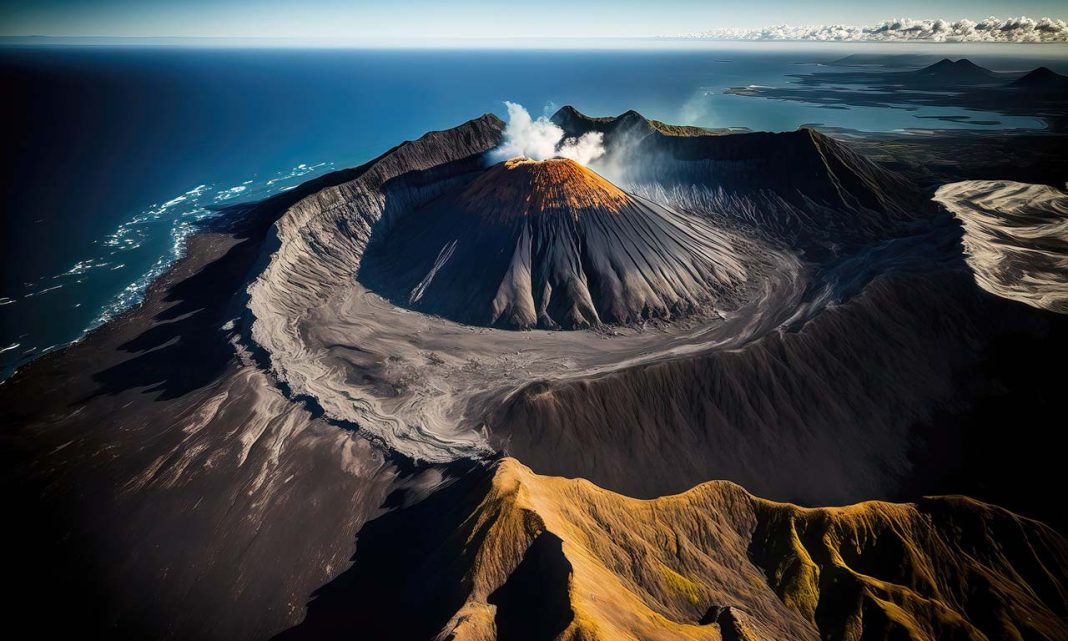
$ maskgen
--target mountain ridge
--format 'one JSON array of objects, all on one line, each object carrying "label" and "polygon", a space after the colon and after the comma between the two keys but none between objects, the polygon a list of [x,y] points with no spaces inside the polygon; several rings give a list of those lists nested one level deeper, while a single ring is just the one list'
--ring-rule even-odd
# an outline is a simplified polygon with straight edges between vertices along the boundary
[{"label": "mountain ridge", "polygon": [[[767,640],[788,638],[809,641],[854,639],[859,634],[919,641],[1012,638],[1057,639],[1067,632],[1065,570],[1068,566],[1068,542],[1044,525],[964,497],[930,497],[909,505],[872,501],[840,508],[803,508],[756,498],[732,482],[709,481],[680,494],[644,501],[613,494],[584,480],[537,476],[513,458],[492,464],[479,480],[413,507],[413,513],[451,533],[438,550],[462,550],[460,563],[434,560],[434,534],[394,536],[409,529],[403,509],[375,530],[366,550],[358,550],[354,568],[326,589],[303,623],[279,639],[313,638],[327,628],[359,630],[404,603],[413,613],[423,611],[420,604],[440,599],[452,604],[417,622],[425,637],[414,634],[414,621],[390,629],[396,639],[432,638],[468,641],[495,639],[506,629],[541,629],[543,639],[594,641],[626,638]],[[431,550],[424,567],[449,568],[430,573],[425,584],[387,579],[376,596],[361,586],[372,577],[361,570],[361,560],[400,561],[410,548]]]},{"label": "mountain ridge", "polygon": [[[777,193],[791,202],[804,205],[806,199],[851,209],[867,208],[880,213],[905,214],[899,202],[919,205],[923,198],[906,181],[857,154],[828,136],[808,127],[784,133],[748,132],[727,133],[698,129],[701,133],[686,135],[666,134],[633,109],[615,117],[589,117],[570,106],[564,106],[552,118],[570,138],[591,131],[604,133],[607,154],[641,153],[650,155],[650,172],[639,169],[626,176],[635,180],[656,179],[662,182],[694,182],[712,177],[699,163],[719,163],[726,174],[716,182],[732,192],[745,193],[768,191]],[[659,167],[655,156],[665,156],[674,161],[693,164],[692,168],[684,167],[673,175],[670,169]]]}]

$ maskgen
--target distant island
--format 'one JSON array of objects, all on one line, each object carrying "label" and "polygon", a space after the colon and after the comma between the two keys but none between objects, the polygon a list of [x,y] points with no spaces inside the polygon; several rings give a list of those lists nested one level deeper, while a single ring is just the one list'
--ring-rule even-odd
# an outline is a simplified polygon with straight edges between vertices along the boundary
[{"label": "distant island", "polygon": [[[848,106],[908,107],[917,106],[956,107],[967,110],[991,111],[1009,115],[1030,116],[1045,122],[1050,131],[1068,131],[1068,78],[1044,66],[1028,72],[998,72],[981,66],[966,58],[956,59],[944,58],[919,69],[901,70],[902,64],[917,62],[915,56],[897,61],[894,56],[873,55],[865,57],[846,57],[831,63],[850,70],[824,71],[797,76],[797,84],[784,87],[762,87],[752,86],[730,87],[723,92],[734,95],[806,102],[833,108]],[[991,121],[975,120],[968,114],[936,116],[949,122],[970,122],[975,125],[998,124]]]}]

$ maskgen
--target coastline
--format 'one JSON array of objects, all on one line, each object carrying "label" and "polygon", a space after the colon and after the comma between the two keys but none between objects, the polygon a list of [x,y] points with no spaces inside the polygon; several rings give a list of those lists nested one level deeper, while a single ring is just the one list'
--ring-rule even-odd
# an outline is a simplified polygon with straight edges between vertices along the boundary
[{"label": "coastline", "polygon": [[[20,586],[11,606],[56,634],[112,629],[121,619],[123,634],[156,635],[163,612],[188,614],[169,620],[170,633],[179,638],[231,635],[269,637],[299,622],[307,596],[347,566],[356,531],[378,511],[397,474],[395,466],[362,437],[327,424],[303,407],[283,396],[224,325],[238,315],[243,284],[256,265],[275,219],[298,194],[261,204],[227,230],[206,230],[189,237],[186,254],[150,285],[142,302],[88,333],[84,339],[36,359],[0,385],[2,498],[19,518],[19,527],[5,530],[4,542],[19,553],[11,569]],[[247,528],[246,522],[287,524],[293,518],[318,524],[314,532],[295,532],[291,527]],[[169,567],[170,580],[143,585],[130,576],[151,577]],[[242,567],[260,580],[248,585],[231,578]],[[68,616],[58,619],[50,614],[55,599],[68,604]],[[232,399],[223,414],[204,413],[226,398]],[[280,565],[272,562],[281,555],[297,561]],[[206,581],[215,587],[206,591],[191,588]],[[181,567],[170,567],[176,558],[187,559]]]}]

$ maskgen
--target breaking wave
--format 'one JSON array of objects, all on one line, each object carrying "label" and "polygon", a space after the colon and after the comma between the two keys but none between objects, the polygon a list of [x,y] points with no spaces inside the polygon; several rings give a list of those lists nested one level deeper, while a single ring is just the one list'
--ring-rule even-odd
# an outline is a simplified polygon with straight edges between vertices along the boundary
[{"label": "breaking wave", "polygon": [[[98,310],[90,322],[78,332],[71,342],[77,342],[89,332],[141,302],[148,287],[184,254],[187,239],[207,221],[219,215],[219,208],[244,200],[261,199],[292,187],[309,174],[330,170],[333,162],[302,163],[259,179],[248,179],[236,184],[224,185],[204,183],[146,208],[118,225],[109,233],[93,242],[96,254],[76,260],[67,271],[42,277],[26,284],[26,293],[21,296],[0,299],[0,306],[13,305],[21,300],[46,297],[61,289],[75,291],[61,301],[37,303],[54,307],[56,313],[71,303],[69,296],[74,296],[74,308],[84,307]],[[6,379],[21,365],[65,343],[52,344],[55,337],[31,336],[20,336],[18,350],[5,348],[0,365],[0,380]],[[112,273],[143,269],[116,292]]]}]

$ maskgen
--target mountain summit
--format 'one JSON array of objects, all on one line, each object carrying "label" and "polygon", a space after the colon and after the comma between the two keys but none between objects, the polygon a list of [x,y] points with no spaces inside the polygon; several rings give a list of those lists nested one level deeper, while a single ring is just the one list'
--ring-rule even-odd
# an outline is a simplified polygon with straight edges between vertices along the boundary
[{"label": "mountain summit", "polygon": [[963,58],[956,61],[945,58],[911,74],[918,79],[954,84],[970,84],[990,82],[995,76],[994,72]]},{"label": "mountain summit", "polygon": [[1062,94],[1068,94],[1068,77],[1057,73],[1047,67],[1042,66],[1035,69],[1010,84],[1012,88],[1027,89],[1041,93]]},{"label": "mountain summit", "polygon": [[537,161],[519,157],[494,165],[465,189],[457,202],[470,211],[480,213],[485,219],[502,221],[517,217],[522,218],[539,215],[566,215],[576,219],[585,212],[618,212],[628,201],[627,194],[599,175],[570,159],[559,158]]}]

